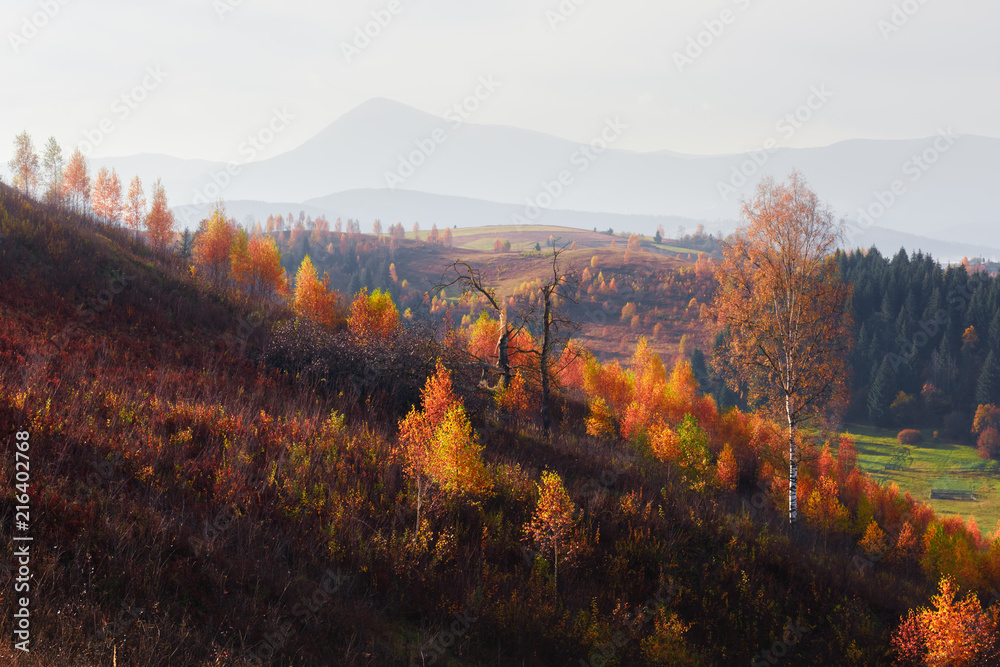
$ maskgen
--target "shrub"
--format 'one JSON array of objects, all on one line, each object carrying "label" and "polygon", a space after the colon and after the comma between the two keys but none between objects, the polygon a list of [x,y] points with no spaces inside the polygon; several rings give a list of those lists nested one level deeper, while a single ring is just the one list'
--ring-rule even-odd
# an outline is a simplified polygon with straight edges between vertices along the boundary
[{"label": "shrub", "polygon": [[900,444],[907,445],[913,445],[921,442],[923,438],[921,431],[914,429],[904,429],[898,433],[897,440]]},{"label": "shrub", "polygon": [[995,428],[991,426],[986,428],[981,432],[977,441],[977,447],[980,457],[987,459],[992,459],[1000,457],[1000,432]]}]

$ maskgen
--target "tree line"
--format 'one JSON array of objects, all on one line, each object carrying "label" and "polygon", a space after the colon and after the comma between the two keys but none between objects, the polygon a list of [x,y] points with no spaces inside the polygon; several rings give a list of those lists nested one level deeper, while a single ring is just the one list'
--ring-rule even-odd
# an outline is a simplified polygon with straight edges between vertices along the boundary
[{"label": "tree line", "polygon": [[911,255],[902,250],[890,259],[874,248],[864,252],[840,253],[837,259],[842,276],[853,286],[849,304],[854,321],[854,339],[851,417],[869,419],[879,426],[938,427],[952,437],[968,438],[978,406],[1000,403],[1000,280],[984,271],[971,271],[964,265],[943,267],[930,256],[917,251]]},{"label": "tree line", "polygon": [[165,190],[160,180],[154,182],[148,209],[142,181],[138,176],[133,177],[126,192],[117,171],[103,166],[92,179],[86,158],[80,149],[76,148],[67,161],[55,137],[49,137],[41,157],[36,151],[30,136],[25,130],[14,139],[14,154],[8,163],[13,176],[13,186],[25,195],[39,198],[49,205],[85,214],[91,214],[109,224],[124,224],[137,235],[144,230],[148,242],[155,247],[167,248],[173,240],[174,216],[168,205]]}]

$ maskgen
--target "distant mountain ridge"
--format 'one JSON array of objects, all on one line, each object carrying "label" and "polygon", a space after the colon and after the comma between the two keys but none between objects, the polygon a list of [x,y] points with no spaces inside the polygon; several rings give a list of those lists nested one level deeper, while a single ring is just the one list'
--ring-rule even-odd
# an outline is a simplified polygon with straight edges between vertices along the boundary
[{"label": "distant mountain ridge", "polygon": [[[351,191],[394,189],[522,206],[545,201],[552,210],[683,218],[702,221],[739,219],[739,202],[766,173],[781,179],[797,168],[838,216],[856,220],[860,210],[875,211],[877,226],[951,242],[978,244],[1000,232],[1000,216],[992,194],[1000,180],[1000,139],[952,134],[946,142],[930,127],[928,138],[912,140],[851,140],[820,148],[777,148],[736,155],[691,156],[665,151],[643,153],[616,148],[604,129],[611,123],[627,134],[630,120],[612,117],[595,122],[594,140],[609,147],[587,149],[594,159],[581,159],[582,144],[532,131],[496,125],[461,124],[388,100],[375,98],[346,113],[299,147],[268,159],[239,165],[234,175],[221,163],[151,155],[93,160],[95,167],[114,165],[124,174],[139,173],[145,180],[162,176],[172,203],[212,202],[215,198],[299,203]],[[896,180],[904,191],[879,209]],[[569,175],[571,182],[559,188],[560,175]]]}]

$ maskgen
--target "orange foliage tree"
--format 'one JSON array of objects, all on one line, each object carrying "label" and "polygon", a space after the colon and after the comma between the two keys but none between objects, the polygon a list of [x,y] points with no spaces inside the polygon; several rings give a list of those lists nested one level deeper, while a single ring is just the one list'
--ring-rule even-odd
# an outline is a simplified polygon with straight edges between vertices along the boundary
[{"label": "orange foliage tree", "polygon": [[8,165],[13,175],[13,183],[15,187],[30,196],[34,194],[34,191],[38,184],[40,171],[38,155],[35,151],[29,134],[25,131],[15,137],[15,153]]},{"label": "orange foliage tree", "polygon": [[452,497],[469,494],[478,495],[488,493],[491,483],[481,459],[482,447],[473,431],[462,402],[454,393],[450,371],[438,360],[435,372],[426,382],[421,392],[421,408],[414,407],[400,423],[400,443],[405,454],[405,471],[417,484],[417,534],[420,529],[420,520],[423,498],[429,482],[435,482]]},{"label": "orange foliage tree", "polygon": [[537,395],[530,391],[526,381],[520,372],[516,372],[509,386],[503,383],[502,379],[495,397],[497,407],[507,418],[516,431],[522,424],[529,420],[538,409]]},{"label": "orange foliage tree", "polygon": [[477,297],[485,302],[496,321],[485,310],[470,330],[470,352],[481,362],[499,365],[505,385],[510,386],[512,379],[512,366],[514,362],[510,357],[517,349],[532,349],[532,346],[522,348],[517,341],[511,341],[516,333],[524,331],[523,327],[516,327],[508,322],[507,309],[503,296],[499,295],[479,269],[462,260],[457,260],[446,269],[437,288],[440,293],[456,284],[462,291],[462,297]]},{"label": "orange foliage tree", "polygon": [[94,213],[114,225],[120,221],[123,208],[121,182],[116,171],[110,170],[106,167],[102,167],[95,178],[92,191],[91,206]]},{"label": "orange foliage tree", "polygon": [[273,237],[269,236],[255,236],[249,240],[245,254],[234,257],[233,274],[237,282],[245,288],[251,299],[262,302],[268,300],[277,293],[283,293],[287,290],[285,272],[280,261],[280,251]]},{"label": "orange foliage tree", "polygon": [[553,579],[554,586],[558,591],[558,575],[560,559],[566,564],[579,553],[581,546],[573,534],[577,522],[575,505],[566,490],[561,477],[556,472],[546,471],[541,474],[541,482],[536,484],[539,495],[537,507],[530,521],[525,527],[525,534],[542,553],[553,553],[554,574]]},{"label": "orange foliage tree", "polygon": [[724,247],[724,258],[716,273],[720,284],[713,304],[720,324],[731,332],[715,360],[718,369],[725,374],[734,390],[748,389],[750,401],[775,418],[780,414],[787,427],[789,486],[789,521],[793,526],[797,520],[798,457],[795,432],[802,424],[842,409],[847,397],[848,354],[850,347],[850,317],[845,307],[848,290],[833,259],[840,233],[828,208],[822,205],[800,175],[794,172],[787,183],[779,185],[767,177],[760,184],[754,199],[743,204],[743,214],[748,222]]},{"label": "orange foliage tree", "polygon": [[137,236],[139,231],[145,218],[145,213],[146,201],[141,180],[138,175],[131,180],[124,208],[124,219],[127,226]]},{"label": "orange foliage tree", "polygon": [[72,209],[80,212],[84,212],[90,199],[90,178],[86,158],[78,147],[70,157],[63,175],[63,197]]},{"label": "orange foliage tree", "polygon": [[293,302],[293,308],[297,316],[311,320],[328,329],[334,329],[344,320],[339,305],[339,293],[329,290],[329,276],[325,274],[323,280],[320,280],[310,257],[306,255],[301,264],[296,275]]},{"label": "orange foliage tree", "polygon": [[995,665],[1000,658],[997,634],[997,607],[988,612],[983,610],[972,593],[957,601],[958,587],[951,578],[945,577],[939,582],[939,593],[930,599],[935,609],[922,608],[910,611],[906,619],[893,635],[892,646],[902,659],[917,664],[954,667],[970,667],[974,665]]},{"label": "orange foliage tree", "polygon": [[1000,408],[992,404],[978,406],[973,422],[972,433],[978,436],[977,446],[980,457],[988,459],[1000,458]]},{"label": "orange foliage tree", "polygon": [[362,337],[388,338],[399,326],[399,312],[393,301],[390,293],[378,289],[368,295],[367,289],[363,289],[356,296],[350,307],[349,322],[349,330]]},{"label": "orange foliage tree", "polygon": [[165,190],[159,178],[153,185],[153,194],[151,206],[145,220],[148,240],[151,246],[158,249],[166,249],[173,237],[174,215],[168,205]]},{"label": "orange foliage tree", "polygon": [[622,436],[627,439],[640,438],[654,421],[662,416],[667,408],[667,381],[666,370],[658,355],[651,350],[646,339],[641,338],[634,352],[631,362],[631,399],[623,414],[621,428]]},{"label": "orange foliage tree", "polygon": [[229,281],[231,272],[232,256],[238,231],[234,220],[227,218],[224,206],[221,202],[216,205],[208,219],[202,223],[202,230],[194,242],[193,257],[196,265],[217,288],[226,285]]},{"label": "orange foliage tree", "polygon": [[732,449],[731,445],[727,443],[724,447],[717,462],[717,475],[719,484],[722,488],[731,492],[736,491],[739,479],[739,468]]},{"label": "orange foliage tree", "polygon": [[837,484],[835,479],[824,475],[809,495],[805,503],[804,512],[806,522],[824,535],[824,540],[834,531],[846,528],[849,515],[847,508],[839,501]]}]

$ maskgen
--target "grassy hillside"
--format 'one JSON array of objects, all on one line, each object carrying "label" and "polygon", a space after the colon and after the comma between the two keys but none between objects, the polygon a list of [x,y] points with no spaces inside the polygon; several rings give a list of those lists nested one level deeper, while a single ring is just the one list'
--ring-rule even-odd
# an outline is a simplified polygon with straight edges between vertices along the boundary
[{"label": "grassy hillside", "polygon": [[[793,532],[783,520],[780,482],[760,462],[781,453],[781,440],[757,417],[720,411],[697,392],[684,365],[671,374],[652,356],[638,356],[618,385],[612,367],[590,395],[580,380],[556,397],[552,438],[543,438],[536,412],[501,402],[480,385],[481,372],[458,343],[415,321],[374,339],[350,329],[325,331],[295,320],[282,304],[261,307],[201,283],[178,256],[152,251],[126,233],[65,212],[48,210],[0,186],[0,433],[3,479],[13,480],[15,433],[30,432],[32,652],[18,655],[17,665],[297,665],[717,665],[766,661],[780,650],[794,665],[889,665],[889,638],[907,609],[927,602],[945,563],[901,548],[874,569],[856,567],[860,539],[869,519],[888,526],[900,517],[913,522],[919,539],[935,530],[927,513],[905,500],[884,495],[844,462],[838,469],[842,507],[851,520],[829,530],[809,521]],[[442,476],[418,485],[411,447],[400,437],[399,420],[442,394],[463,407],[470,421],[440,441],[480,447],[482,492],[454,492]],[[566,491],[569,551],[554,551],[533,537],[544,471],[555,473]],[[986,551],[967,560],[961,584],[982,595],[998,582]],[[607,391],[606,435],[588,434],[589,404]],[[8,526],[15,519],[15,488],[0,486],[0,513]],[[11,620],[15,605],[9,584],[0,589],[0,615]],[[452,378],[450,391],[420,391],[444,373]],[[4,573],[13,565],[13,543],[0,546]],[[539,258],[525,257],[518,273],[540,272]],[[725,446],[736,452],[728,475],[721,474]],[[632,270],[601,252],[611,272]],[[816,468],[803,467],[803,480],[815,486]],[[962,529],[952,525],[949,539],[964,539]],[[13,648],[0,649],[11,665]]]},{"label": "grassy hillside", "polygon": [[[707,349],[714,334],[707,322],[701,319],[700,305],[708,300],[712,289],[711,280],[695,280],[695,262],[654,251],[626,251],[624,239],[616,248],[604,247],[567,249],[560,259],[560,268],[579,277],[587,270],[592,275],[587,284],[581,284],[576,304],[570,304],[567,312],[580,327],[578,338],[603,359],[627,359],[640,337],[647,337],[654,351],[671,360],[680,352],[682,337],[687,354],[697,346]],[[524,292],[525,287],[551,279],[551,259],[548,248],[536,253],[533,241],[527,251],[498,253],[412,241],[407,241],[390,252],[376,249],[367,261],[361,254],[361,264],[368,263],[375,278],[370,287],[389,288],[405,307],[419,308],[425,293],[433,294],[453,262],[460,259],[480,270],[499,296],[506,299]],[[345,271],[341,255],[310,252],[319,269],[331,273],[331,286],[348,293],[351,274]],[[400,282],[379,282],[377,276],[386,273],[377,267],[392,262]],[[458,321],[470,308],[457,302],[457,292],[453,290],[448,296]],[[632,302],[641,316],[637,323],[622,317],[622,308]],[[608,283],[615,279],[615,290],[598,290],[601,276]],[[472,229],[457,232],[476,232]]]}]

